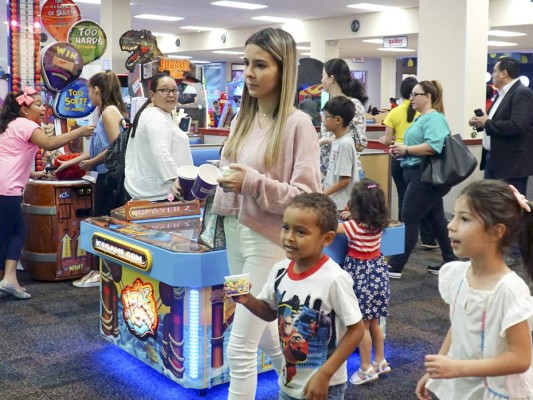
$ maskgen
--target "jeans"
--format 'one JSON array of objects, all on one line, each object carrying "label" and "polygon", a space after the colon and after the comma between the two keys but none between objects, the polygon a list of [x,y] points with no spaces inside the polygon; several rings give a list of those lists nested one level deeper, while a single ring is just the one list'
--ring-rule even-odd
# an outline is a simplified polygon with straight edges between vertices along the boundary
[{"label": "jeans", "polygon": [[[343,384],[336,385],[334,386],[330,386],[328,390],[328,395],[327,400],[343,400],[344,398],[345,393],[347,389],[347,384],[345,383]],[[300,400],[298,399],[290,396],[281,390],[280,389],[279,396],[279,400]]]},{"label": "jeans", "polygon": [[521,194],[525,195],[527,194],[528,176],[516,178],[501,178],[496,175],[490,166],[490,151],[486,153],[486,158],[484,173],[484,179],[503,179],[507,183],[514,186]]},{"label": "jeans", "polygon": [[[235,400],[245,400],[254,399],[257,385],[257,357],[259,346],[268,355],[278,374],[281,369],[283,357],[280,346],[277,321],[267,322],[255,316],[242,305],[237,303],[233,321],[231,333],[227,349],[227,356],[230,369],[230,381],[228,399]],[[260,293],[274,264],[285,258],[285,253],[281,247],[254,231],[239,223],[236,217],[224,217],[224,229],[226,240],[228,261],[231,274],[250,273],[251,292],[256,296]]]},{"label": "jeans", "polygon": [[389,257],[389,264],[393,272],[401,272],[408,260],[411,253],[416,245],[419,232],[419,226],[422,219],[426,218],[431,225],[438,243],[441,249],[442,255],[444,262],[452,261],[457,259],[453,252],[449,238],[448,239],[447,221],[444,214],[443,201],[443,197],[448,193],[451,188],[449,187],[440,188],[420,181],[423,169],[419,168],[405,169],[403,174],[404,178],[408,184],[404,200],[404,206],[402,211],[403,221],[405,225],[405,249],[404,254]]},{"label": "jeans", "polygon": [[[401,160],[392,157],[390,166],[391,174],[394,181],[397,191],[398,197],[398,220],[403,222],[402,213],[403,205],[406,189],[407,191],[407,183],[404,179],[403,174],[403,170],[401,167]],[[422,243],[427,244],[432,244],[436,243],[436,241],[431,224],[425,218],[420,221],[420,236]]]}]

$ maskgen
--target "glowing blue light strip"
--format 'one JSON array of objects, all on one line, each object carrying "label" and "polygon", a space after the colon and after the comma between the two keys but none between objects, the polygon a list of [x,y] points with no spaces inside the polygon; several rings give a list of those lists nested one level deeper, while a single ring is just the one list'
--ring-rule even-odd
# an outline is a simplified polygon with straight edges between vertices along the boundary
[{"label": "glowing blue light strip", "polygon": [[199,303],[199,291],[192,288],[189,292],[189,339],[188,343],[189,349],[189,375],[192,380],[198,379],[199,353],[199,346],[200,348],[199,339],[199,314],[200,310]]}]

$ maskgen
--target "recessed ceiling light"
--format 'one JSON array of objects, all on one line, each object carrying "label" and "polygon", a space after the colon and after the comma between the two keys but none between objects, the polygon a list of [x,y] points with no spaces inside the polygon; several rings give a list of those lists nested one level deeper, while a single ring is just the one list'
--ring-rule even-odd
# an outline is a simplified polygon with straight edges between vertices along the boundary
[{"label": "recessed ceiling light", "polygon": [[194,64],[207,64],[212,62],[209,61],[199,60],[195,60],[191,59],[190,62]]},{"label": "recessed ceiling light", "polygon": [[298,20],[293,19],[280,17],[266,16],[259,16],[257,17],[252,17],[252,19],[257,20],[259,20],[271,22],[281,22],[279,23],[294,22]]},{"label": "recessed ceiling light", "polygon": [[511,37],[526,36],[526,33],[508,31],[498,30],[490,30],[488,33],[489,36],[507,37]]},{"label": "recessed ceiling light", "polygon": [[488,41],[487,43],[489,46],[500,47],[517,46],[517,43],[500,41]]},{"label": "recessed ceiling light", "polygon": [[246,3],[234,1],[218,1],[210,3],[213,5],[243,9],[254,10],[268,7],[265,5],[256,4],[250,3]]},{"label": "recessed ceiling light", "polygon": [[181,17],[177,17],[160,15],[146,14],[140,14],[135,16],[134,17],[134,18],[145,19],[153,20],[168,21],[173,22],[178,21],[184,19]]},{"label": "recessed ceiling light", "polygon": [[245,53],[241,51],[237,51],[221,50],[215,50],[217,51],[212,51],[212,53],[221,54],[237,55],[241,55]]},{"label": "recessed ceiling light", "polygon": [[396,9],[394,8],[396,7],[384,6],[376,4],[366,3],[358,3],[356,4],[347,5],[347,7],[352,8],[365,10],[370,11],[384,11]]},{"label": "recessed ceiling light", "polygon": [[414,49],[404,48],[378,48],[377,50],[381,51],[392,52],[412,52],[416,51]]},{"label": "recessed ceiling light", "polygon": [[311,53],[309,52],[305,52],[307,53],[301,53],[302,56],[311,56]]},{"label": "recessed ceiling light", "polygon": [[94,4],[101,4],[101,0],[75,0],[75,3],[79,3]]},{"label": "recessed ceiling light", "polygon": [[205,27],[199,26],[182,26],[181,29],[195,30],[198,31],[211,31],[220,30],[220,28]]},{"label": "recessed ceiling light", "polygon": [[363,42],[368,43],[378,44],[382,44],[383,43],[383,39],[379,39],[375,38],[377,39],[367,39],[363,40]]},{"label": "recessed ceiling light", "polygon": [[170,55],[170,54],[166,57],[173,59],[189,59],[193,58],[191,56],[181,55]]},{"label": "recessed ceiling light", "polygon": [[299,50],[311,50],[311,47],[309,46],[296,46],[296,49]]}]

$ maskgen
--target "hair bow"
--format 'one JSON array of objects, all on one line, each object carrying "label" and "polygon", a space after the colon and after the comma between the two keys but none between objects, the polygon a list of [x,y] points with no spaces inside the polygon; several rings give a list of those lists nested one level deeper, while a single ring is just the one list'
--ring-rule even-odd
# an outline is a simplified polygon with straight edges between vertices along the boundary
[{"label": "hair bow", "polygon": [[521,208],[528,212],[531,212],[531,208],[528,201],[525,196],[518,191],[513,185],[509,185],[517,201]]},{"label": "hair bow", "polygon": [[16,100],[20,106],[24,105],[29,106],[34,102],[34,99],[30,96],[35,94],[38,92],[32,87],[28,87],[24,86],[23,89],[23,93],[17,97],[16,96]]}]

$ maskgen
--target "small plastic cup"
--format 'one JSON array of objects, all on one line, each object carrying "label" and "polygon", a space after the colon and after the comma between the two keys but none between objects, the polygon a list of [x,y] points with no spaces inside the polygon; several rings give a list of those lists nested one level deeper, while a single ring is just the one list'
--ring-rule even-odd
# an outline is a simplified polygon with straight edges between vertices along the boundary
[{"label": "small plastic cup", "polygon": [[249,273],[239,274],[235,275],[225,276],[225,280],[224,287],[227,296],[234,296],[241,295],[249,293],[250,288],[249,281]]},{"label": "small plastic cup", "polygon": [[221,169],[221,170],[223,177],[227,177],[231,175],[237,171],[233,169],[228,166],[223,166]]}]

